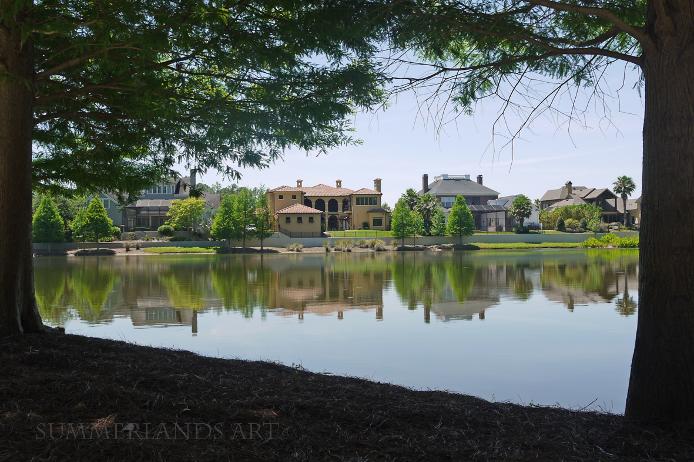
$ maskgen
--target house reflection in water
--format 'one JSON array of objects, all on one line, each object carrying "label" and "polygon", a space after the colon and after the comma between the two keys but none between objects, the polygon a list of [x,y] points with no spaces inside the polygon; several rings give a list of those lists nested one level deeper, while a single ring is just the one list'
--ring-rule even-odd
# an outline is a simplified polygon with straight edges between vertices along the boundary
[{"label": "house reflection in water", "polygon": [[422,310],[423,322],[430,323],[432,318],[443,322],[486,318],[487,311],[507,299],[522,301],[540,295],[572,310],[581,304],[612,303],[622,316],[635,314],[638,285],[638,252],[564,251],[559,252],[520,252],[500,254],[481,252],[422,252],[280,255],[170,256],[87,258],[37,258],[36,263],[36,297],[42,317],[54,325],[63,325],[73,319],[89,324],[110,323],[116,318],[129,318],[135,328],[189,326],[194,336],[198,331],[197,313],[218,313],[233,312],[246,318],[258,315],[295,316],[302,321],[306,315],[333,316],[338,320],[349,319],[349,312],[372,312],[377,321],[387,320],[384,314],[386,297],[397,297],[401,303],[391,303],[395,309]]}]

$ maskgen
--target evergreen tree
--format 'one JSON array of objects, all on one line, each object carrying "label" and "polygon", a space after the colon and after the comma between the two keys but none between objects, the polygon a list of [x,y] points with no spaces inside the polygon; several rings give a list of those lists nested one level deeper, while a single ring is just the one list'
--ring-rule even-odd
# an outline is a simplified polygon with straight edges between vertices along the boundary
[{"label": "evergreen tree", "polygon": [[458,236],[460,245],[463,245],[463,236],[469,236],[473,234],[474,230],[474,219],[465,199],[462,195],[457,195],[448,216],[447,227],[447,234],[454,236]]},{"label": "evergreen tree", "polygon": [[273,234],[273,230],[274,220],[268,204],[267,198],[264,192],[262,192],[257,196],[254,220],[255,229],[254,234],[260,241],[261,252],[262,252],[264,240]]},{"label": "evergreen tree", "polygon": [[242,241],[242,247],[246,248],[246,239],[248,235],[252,233],[252,229],[251,229],[255,219],[254,214],[257,201],[252,192],[246,188],[241,188],[235,195],[235,199],[233,203],[233,215],[234,217],[233,222],[237,227],[237,234]]},{"label": "evergreen tree", "polygon": [[401,240],[401,245],[404,246],[404,239],[410,235],[412,227],[412,212],[409,207],[407,202],[402,198],[397,201],[393,210],[391,218],[391,230],[394,237]]},{"label": "evergreen tree", "polygon": [[80,210],[75,217],[71,225],[74,236],[79,240],[100,242],[101,238],[113,235],[113,223],[103,205],[103,203],[98,197],[94,197],[89,203],[87,207]]},{"label": "evergreen tree", "polygon": [[624,213],[623,216],[623,220],[624,226],[628,226],[628,219],[627,202],[628,198],[635,190],[636,186],[632,178],[628,176],[624,175],[617,178],[617,180],[613,184],[613,189],[614,193],[620,196],[622,200]]},{"label": "evergreen tree", "polygon": [[432,219],[431,234],[434,236],[446,236],[446,219],[445,215],[440,207],[438,207],[433,214]]},{"label": "evergreen tree", "polygon": [[32,233],[33,241],[39,243],[62,242],[64,239],[64,222],[54,202],[50,196],[44,195],[33,216],[32,225]]},{"label": "evergreen tree", "polygon": [[211,228],[211,236],[217,240],[225,240],[227,243],[227,248],[231,246],[231,240],[238,238],[238,227],[234,221],[235,195],[227,195],[222,197],[220,204],[213,218]]}]

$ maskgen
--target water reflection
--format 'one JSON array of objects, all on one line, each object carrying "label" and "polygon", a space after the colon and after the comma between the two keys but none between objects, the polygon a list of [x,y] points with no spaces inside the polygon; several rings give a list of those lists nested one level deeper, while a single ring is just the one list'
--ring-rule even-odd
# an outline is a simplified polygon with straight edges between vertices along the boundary
[{"label": "water reflection", "polygon": [[346,312],[352,310],[371,312],[376,320],[384,320],[384,294],[393,291],[408,310],[421,310],[423,322],[430,323],[433,317],[440,321],[484,319],[487,311],[505,300],[526,301],[538,293],[572,311],[578,307],[611,302],[620,315],[630,316],[636,313],[638,284],[638,253],[631,251],[566,251],[562,252],[439,253],[337,254],[213,256],[163,256],[96,258],[40,258],[36,260],[36,297],[42,317],[51,324],[62,325],[75,317],[86,323],[107,323],[118,317],[128,317],[135,327],[189,325],[195,333],[198,312],[238,312],[242,317],[292,316],[302,320],[307,313],[344,319]]}]

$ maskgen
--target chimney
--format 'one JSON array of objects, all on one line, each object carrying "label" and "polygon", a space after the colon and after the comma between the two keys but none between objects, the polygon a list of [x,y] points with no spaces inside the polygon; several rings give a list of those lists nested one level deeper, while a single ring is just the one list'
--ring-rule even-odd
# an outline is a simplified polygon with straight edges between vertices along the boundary
[{"label": "chimney", "polygon": [[477,175],[477,182],[479,185],[483,185],[483,175]]},{"label": "chimney", "polygon": [[301,188],[303,184],[303,180],[301,179],[297,179],[296,182],[297,188]]},{"label": "chimney", "polygon": [[193,167],[190,171],[190,176],[189,185],[191,189],[195,189],[196,185],[196,174],[197,170],[194,168]]},{"label": "chimney", "polygon": [[423,174],[422,177],[422,190],[423,194],[427,193],[429,191],[428,182],[428,174]]},{"label": "chimney", "polygon": [[571,181],[567,181],[565,185],[568,194],[571,195],[573,194],[572,182]]},{"label": "chimney", "polygon": [[341,179],[337,179],[335,183],[336,184],[336,188],[340,188],[342,187],[342,183]]},{"label": "chimney", "polygon": [[382,180],[380,178],[376,178],[375,180],[374,178],[374,189],[378,192],[380,193],[381,191],[381,184]]}]

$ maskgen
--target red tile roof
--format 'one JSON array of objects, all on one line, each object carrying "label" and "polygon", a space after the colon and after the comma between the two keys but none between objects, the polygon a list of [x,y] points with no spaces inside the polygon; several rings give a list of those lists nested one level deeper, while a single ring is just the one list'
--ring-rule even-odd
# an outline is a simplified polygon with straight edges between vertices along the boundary
[{"label": "red tile roof", "polygon": [[277,211],[278,214],[318,214],[323,213],[319,210],[302,204],[294,204]]},{"label": "red tile roof", "polygon": [[350,189],[346,188],[339,188],[323,184],[319,184],[311,187],[305,187],[301,188],[307,197],[322,196],[330,196],[334,197],[341,196],[347,196],[352,195],[354,191]]},{"label": "red tile roof", "polygon": [[293,191],[301,192],[303,189],[301,188],[284,185],[271,189],[270,192]]}]

